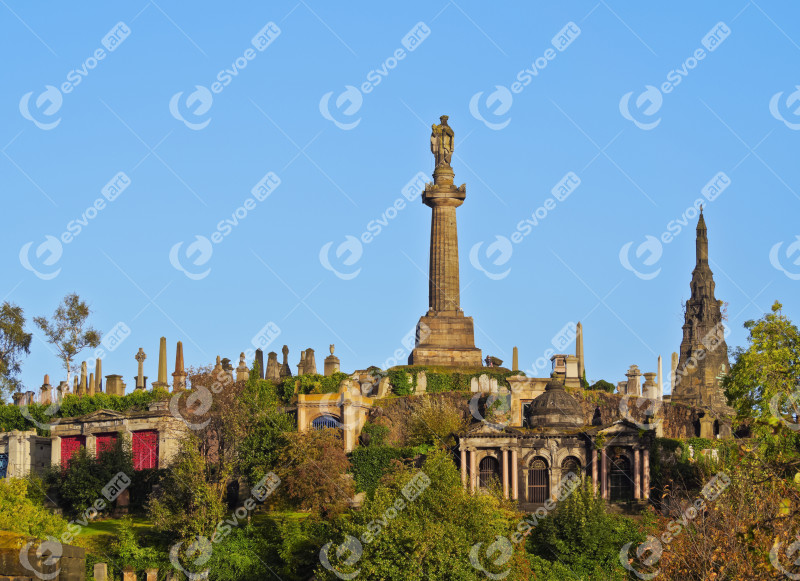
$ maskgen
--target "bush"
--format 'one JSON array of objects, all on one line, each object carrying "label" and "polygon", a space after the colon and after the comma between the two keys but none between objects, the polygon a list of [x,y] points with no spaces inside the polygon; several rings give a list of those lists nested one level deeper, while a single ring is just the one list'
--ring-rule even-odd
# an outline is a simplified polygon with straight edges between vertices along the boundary
[{"label": "bush", "polygon": [[454,435],[463,429],[466,423],[461,411],[449,402],[443,401],[436,401],[426,398],[421,406],[413,412],[406,426],[408,443],[413,446],[426,444],[438,446],[452,446],[455,442]]},{"label": "bush", "polygon": [[278,391],[284,402],[290,402],[294,397],[296,388],[298,394],[320,394],[337,393],[341,382],[350,377],[346,373],[338,372],[330,376],[326,376],[318,374],[311,374],[285,378],[282,382]]},{"label": "bush", "polygon": [[393,464],[393,461],[412,458],[415,452],[410,448],[400,448],[389,446],[371,446],[356,448],[351,454],[350,458],[357,491],[367,493],[371,498],[383,475],[387,473]]},{"label": "bush", "polygon": [[590,386],[592,387],[588,388],[592,390],[597,390],[604,391],[610,393],[614,393],[616,387],[611,383],[607,381],[601,379]]},{"label": "bush", "polygon": [[62,518],[53,514],[28,494],[28,483],[25,479],[11,478],[0,479],[0,530],[31,536],[41,539],[51,536],[58,538],[67,530],[67,522]]}]

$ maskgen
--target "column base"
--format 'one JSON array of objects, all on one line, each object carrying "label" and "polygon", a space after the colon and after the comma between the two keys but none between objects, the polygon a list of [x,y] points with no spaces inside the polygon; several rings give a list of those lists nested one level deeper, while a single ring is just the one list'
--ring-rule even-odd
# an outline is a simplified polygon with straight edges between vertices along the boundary
[{"label": "column base", "polygon": [[429,314],[421,317],[417,326],[416,345],[408,360],[409,365],[441,366],[448,367],[479,367],[483,366],[481,350],[475,347],[474,340],[474,326],[472,317],[465,317],[462,312],[455,312],[444,314]]}]

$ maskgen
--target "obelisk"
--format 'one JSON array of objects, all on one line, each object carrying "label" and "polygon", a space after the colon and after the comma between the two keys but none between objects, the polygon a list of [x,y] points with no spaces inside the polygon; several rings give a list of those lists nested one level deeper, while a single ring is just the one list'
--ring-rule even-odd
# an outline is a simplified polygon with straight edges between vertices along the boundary
[{"label": "obelisk", "polygon": [[462,204],[466,196],[466,187],[462,184],[459,188],[454,185],[454,172],[450,164],[454,146],[454,133],[448,124],[448,116],[444,115],[440,117],[440,125],[432,125],[431,148],[436,164],[433,174],[434,182],[426,184],[422,197],[423,203],[432,209],[429,275],[429,308],[427,314],[420,318],[417,328],[415,346],[408,360],[410,365],[422,365],[460,367],[482,367],[481,351],[474,345],[474,325],[471,317],[465,317],[460,307],[460,291],[456,208]]},{"label": "obelisk", "polygon": [[165,337],[160,337],[158,368],[158,380],[152,384],[154,389],[161,389],[168,390],[167,375],[167,346]]},{"label": "obelisk", "polygon": [[178,340],[176,348],[176,355],[175,370],[172,375],[173,377],[173,392],[180,392],[186,388],[186,380],[187,374],[184,367],[184,359],[182,342]]}]

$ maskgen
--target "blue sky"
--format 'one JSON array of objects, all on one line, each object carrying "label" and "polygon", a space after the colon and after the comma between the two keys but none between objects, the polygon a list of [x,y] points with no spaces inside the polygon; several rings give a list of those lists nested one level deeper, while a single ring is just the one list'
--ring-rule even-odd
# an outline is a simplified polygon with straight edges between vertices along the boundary
[{"label": "blue sky", "polygon": [[[209,364],[217,354],[234,359],[267,327],[270,351],[288,343],[293,367],[306,347],[315,348],[319,368],[331,342],[347,371],[408,356],[403,340],[426,309],[430,210],[405,187],[434,169],[429,147],[430,125],[447,113],[457,138],[453,164],[457,182],[467,184],[467,199],[458,212],[463,310],[475,320],[478,347],[510,363],[512,346],[519,346],[521,367],[529,371],[577,320],[584,324],[587,377],[618,382],[630,364],[654,372],[659,353],[667,362],[681,341],[682,310],[694,264],[695,201],[704,201],[718,298],[728,302],[731,346],[745,344],[743,324],[780,299],[789,317],[800,320],[800,190],[797,152],[800,141],[799,8],[788,3],[744,0],[647,6],[620,2],[564,2],[502,6],[467,1],[341,4],[305,1],[236,4],[156,2],[58,4],[44,10],[32,3],[6,0],[0,4],[0,48],[6,57],[0,103],[0,179],[6,218],[2,235],[0,298],[22,305],[28,317],[50,314],[65,293],[77,291],[94,309],[93,324],[105,333],[121,329],[121,344],[105,347],[103,373],[121,373],[132,390],[138,347],[147,351],[146,375],[156,377],[159,336],[167,336],[171,373],[176,340],[183,340],[187,364]],[[45,372],[62,379],[58,361],[38,332],[21,376],[28,388],[37,389]]]}]

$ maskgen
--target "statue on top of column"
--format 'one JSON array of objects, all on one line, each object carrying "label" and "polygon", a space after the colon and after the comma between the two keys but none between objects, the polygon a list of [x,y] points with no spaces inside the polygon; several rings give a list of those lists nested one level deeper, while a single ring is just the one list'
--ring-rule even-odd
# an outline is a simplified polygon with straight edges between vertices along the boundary
[{"label": "statue on top of column", "polygon": [[440,125],[433,124],[431,138],[431,151],[435,158],[437,167],[442,166],[449,167],[454,146],[454,133],[452,129],[448,124],[448,116],[443,114],[440,118]]}]

